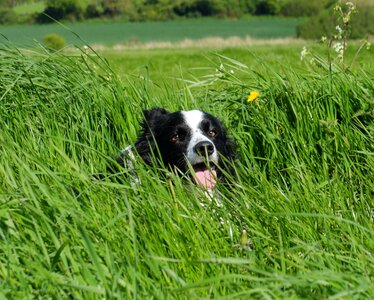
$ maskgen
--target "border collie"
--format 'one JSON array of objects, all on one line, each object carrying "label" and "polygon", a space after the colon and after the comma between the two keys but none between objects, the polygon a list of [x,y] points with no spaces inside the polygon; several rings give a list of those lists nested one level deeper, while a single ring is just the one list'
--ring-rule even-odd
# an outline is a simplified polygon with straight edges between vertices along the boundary
[{"label": "border collie", "polygon": [[[224,173],[231,173],[230,162],[234,160],[234,155],[235,143],[228,136],[221,122],[215,117],[207,113],[200,110],[169,112],[162,108],[156,108],[143,111],[144,119],[141,125],[142,129],[140,135],[134,144],[135,150],[147,165],[152,165],[157,164],[167,167],[171,170],[183,176],[189,173],[196,185],[203,187],[205,190],[211,190],[216,186],[217,180],[224,180]],[[128,169],[133,169],[133,163],[136,157],[132,151],[133,146],[129,146],[121,151],[120,156],[116,159],[120,165]]]}]

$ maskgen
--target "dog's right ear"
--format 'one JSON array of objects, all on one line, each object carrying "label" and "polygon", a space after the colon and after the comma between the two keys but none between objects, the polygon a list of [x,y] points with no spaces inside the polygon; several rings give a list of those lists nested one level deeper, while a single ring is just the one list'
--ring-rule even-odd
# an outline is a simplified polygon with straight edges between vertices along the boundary
[{"label": "dog's right ear", "polygon": [[160,120],[160,117],[169,113],[169,112],[162,108],[159,108],[157,107],[150,110],[143,110],[143,113],[145,121],[149,126],[151,126]]},{"label": "dog's right ear", "polygon": [[153,131],[157,124],[161,121],[162,117],[168,114],[169,112],[162,108],[154,108],[150,110],[143,110],[144,119],[142,123],[142,129],[140,135],[135,143],[135,147],[138,153],[143,160],[148,164],[152,164],[152,155],[157,152],[157,147],[155,141],[154,133]]}]

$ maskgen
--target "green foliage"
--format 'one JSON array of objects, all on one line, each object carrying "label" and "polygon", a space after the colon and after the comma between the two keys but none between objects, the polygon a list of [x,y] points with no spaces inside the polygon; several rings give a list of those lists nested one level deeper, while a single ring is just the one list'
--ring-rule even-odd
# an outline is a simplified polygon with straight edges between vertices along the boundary
[{"label": "green foliage", "polygon": [[65,42],[64,38],[57,34],[51,33],[52,34],[48,34],[43,37],[43,43],[46,48],[52,51],[56,51],[60,50],[65,47]]},{"label": "green foliage", "polygon": [[17,21],[17,15],[11,9],[7,8],[1,8],[0,6],[0,24],[4,24],[2,25],[16,23]]},{"label": "green foliage", "polygon": [[9,24],[30,24],[34,23],[36,18],[37,14],[44,10],[44,5],[42,1],[37,2],[23,1],[18,1],[10,4],[6,1],[2,4],[0,0],[0,24],[8,25]]},{"label": "green foliage", "polygon": [[358,7],[359,11],[359,14],[357,18],[353,17],[352,20],[352,38],[356,38],[372,36],[374,35],[374,6],[372,5],[370,6],[360,6]]},{"label": "green foliage", "polygon": [[185,1],[178,4],[173,7],[174,13],[180,16],[194,17],[207,16],[234,17],[239,17],[243,14],[253,13],[255,4],[254,1],[248,0],[232,0],[228,1],[212,0],[198,0],[194,1]]},{"label": "green foliage", "polygon": [[279,13],[280,9],[280,5],[278,0],[258,0],[256,4],[256,9],[255,11],[256,15],[276,15]]},{"label": "green foliage", "polygon": [[84,2],[80,1],[72,0],[46,0],[46,7],[44,11],[36,17],[37,22],[42,23],[49,23],[53,22],[53,19],[56,20],[66,19],[72,21],[77,20],[81,20],[83,16],[84,8]]},{"label": "green foliage", "polygon": [[45,3],[42,1],[36,1],[34,2],[29,2],[21,4],[19,4],[13,8],[13,11],[18,15],[33,15],[37,13],[41,13],[45,8]]},{"label": "green foliage", "polygon": [[46,7],[43,14],[37,15],[36,21],[40,23],[48,23],[52,20],[44,15],[46,14],[57,20],[65,19],[70,21],[94,18],[120,18],[131,21],[144,21],[149,20],[162,21],[182,17],[192,18],[199,17],[208,17],[239,18],[245,15],[271,15],[298,16],[312,15],[318,13],[330,0],[309,1],[305,0],[300,1],[290,0],[281,1],[277,0],[182,0],[178,1],[170,0],[157,0],[153,1],[141,0],[134,1],[130,0],[82,0],[78,1],[68,0],[59,1],[55,0],[49,0],[44,2]]},{"label": "green foliage", "polygon": [[85,18],[89,19],[93,18],[97,18],[101,16],[104,12],[104,10],[102,6],[94,3],[90,3],[92,4],[88,4],[85,13]]},{"label": "green foliage", "polygon": [[305,1],[293,0],[289,0],[281,6],[280,13],[281,15],[286,16],[300,17],[307,16],[314,16],[318,14],[324,7],[322,2],[318,1]]},{"label": "green foliage", "polygon": [[319,39],[323,36],[331,36],[333,32],[336,25],[336,17],[332,16],[330,11],[325,10],[317,16],[310,18],[306,20],[302,23],[298,25],[297,30],[297,36],[301,38],[308,39]]},{"label": "green foliage", "polygon": [[136,12],[136,1],[134,4],[134,1],[130,0],[104,0],[100,2],[101,6],[101,10],[103,11],[103,15],[107,16],[111,16],[111,17],[119,15],[123,15],[126,17],[131,18],[129,19],[135,18]]},{"label": "green foliage", "polygon": [[[332,70],[324,65],[292,68],[282,60],[281,65],[267,63],[268,54],[248,59],[245,64],[224,56],[213,57],[204,77],[196,78],[185,85],[178,81],[161,89],[152,85],[151,78],[120,81],[105,60],[91,52],[82,51],[80,55],[68,56],[32,54],[27,55],[16,49],[1,48],[0,85],[2,108],[0,112],[0,188],[0,289],[5,298],[71,298],[78,299],[151,298],[160,299],[237,298],[320,299],[335,298],[370,299],[374,297],[372,280],[374,243],[373,207],[374,173],[374,131],[373,74],[359,70],[347,72],[335,65]],[[106,178],[99,180],[93,174],[104,171],[107,164],[120,148],[133,142],[139,129],[140,109],[163,105],[171,110],[201,108],[221,117],[238,143],[239,159],[236,163],[237,177],[231,187],[218,186],[217,197],[221,205],[207,199],[202,190],[173,175],[164,179],[154,170],[139,163],[135,168],[143,183],[135,188],[131,184],[131,178],[112,173],[121,183]],[[245,99],[254,88],[260,92],[259,98],[249,104]]]},{"label": "green foliage", "polygon": [[[297,36],[302,38],[309,39],[319,39],[323,36],[332,37],[336,32],[336,27],[338,24],[341,28],[343,25],[343,21],[338,19],[338,15],[330,9],[322,11],[319,15],[310,18],[306,20],[298,26],[297,31]],[[374,35],[374,22],[371,20],[374,20],[374,6],[358,6],[358,13],[353,15],[350,21],[350,38],[356,39],[359,38],[365,38],[369,35]]]}]

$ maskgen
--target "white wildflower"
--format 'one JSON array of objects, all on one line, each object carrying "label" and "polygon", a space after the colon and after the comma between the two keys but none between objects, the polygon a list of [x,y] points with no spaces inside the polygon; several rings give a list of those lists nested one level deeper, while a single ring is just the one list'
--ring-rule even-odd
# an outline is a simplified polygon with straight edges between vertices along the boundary
[{"label": "white wildflower", "polygon": [[335,37],[333,38],[340,40],[338,39],[342,39],[342,37],[343,29],[339,26],[341,25],[337,25],[335,28],[337,30],[338,34],[333,36]]},{"label": "white wildflower", "polygon": [[346,2],[346,6],[348,6],[350,10],[355,10],[356,7],[354,3],[350,2]]},{"label": "white wildflower", "polygon": [[334,50],[338,53],[344,50],[344,47],[342,43],[338,42],[333,45]]},{"label": "white wildflower", "polygon": [[344,49],[345,51],[343,43],[338,42],[333,45],[333,48],[337,54],[337,57],[339,60],[343,60],[344,54]]},{"label": "white wildflower", "polygon": [[308,51],[306,47],[304,46],[300,54],[300,59],[302,62],[308,53]]}]

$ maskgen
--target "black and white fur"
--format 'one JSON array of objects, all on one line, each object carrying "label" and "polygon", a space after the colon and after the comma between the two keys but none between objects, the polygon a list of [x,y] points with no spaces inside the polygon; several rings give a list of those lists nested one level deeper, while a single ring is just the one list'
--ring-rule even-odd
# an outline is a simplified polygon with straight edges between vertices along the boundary
[{"label": "black and white fur", "polygon": [[[208,171],[214,174],[214,179],[222,180],[226,171],[230,172],[229,168],[230,162],[234,160],[235,155],[234,153],[235,145],[232,139],[228,137],[225,129],[220,121],[215,117],[207,113],[200,110],[169,112],[161,108],[156,108],[143,111],[144,115],[141,132],[134,145],[135,150],[147,165],[160,164],[182,175],[193,173],[198,174],[208,174]],[[132,161],[136,158],[128,146],[117,159],[117,162],[124,167],[129,164],[129,154]],[[204,186],[208,189],[214,188],[215,182]],[[197,179],[195,183],[199,183]]]}]

